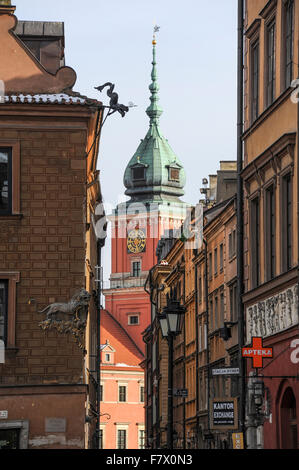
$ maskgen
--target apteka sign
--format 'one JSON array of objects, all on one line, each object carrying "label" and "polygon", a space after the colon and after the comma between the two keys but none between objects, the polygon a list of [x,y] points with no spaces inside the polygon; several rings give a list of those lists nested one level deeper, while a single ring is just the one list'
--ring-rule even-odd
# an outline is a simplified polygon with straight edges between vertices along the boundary
[{"label": "apteka sign", "polygon": [[252,358],[253,360],[253,367],[256,368],[262,368],[263,366],[263,359],[268,358],[272,358],[273,356],[273,349],[271,348],[263,348],[262,342],[262,338],[260,337],[256,337],[252,338],[252,346],[247,346],[249,347],[242,348],[242,357],[248,358]]}]

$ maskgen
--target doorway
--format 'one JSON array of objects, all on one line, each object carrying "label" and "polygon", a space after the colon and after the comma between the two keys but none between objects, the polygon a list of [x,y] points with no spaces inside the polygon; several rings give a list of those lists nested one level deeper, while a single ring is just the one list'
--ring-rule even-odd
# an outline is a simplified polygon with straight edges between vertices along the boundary
[{"label": "doorway", "polygon": [[0,429],[0,449],[19,449],[20,433],[20,429]]},{"label": "doorway", "polygon": [[291,387],[288,387],[285,391],[281,403],[281,414],[280,412],[281,420],[281,449],[298,449],[298,434],[297,421],[296,400],[295,396]]}]

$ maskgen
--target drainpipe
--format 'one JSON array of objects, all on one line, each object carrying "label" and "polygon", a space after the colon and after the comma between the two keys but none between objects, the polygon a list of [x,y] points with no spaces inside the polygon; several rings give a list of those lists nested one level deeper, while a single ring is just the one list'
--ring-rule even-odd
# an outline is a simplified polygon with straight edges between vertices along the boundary
[{"label": "drainpipe", "polygon": [[196,322],[195,326],[196,332],[196,448],[200,447],[199,446],[199,340],[198,317],[198,265],[199,264],[195,263],[195,316]]},{"label": "drainpipe", "polygon": [[244,48],[244,41],[243,37],[244,25],[244,0],[238,0],[238,95],[237,102],[238,100],[237,137],[237,282],[238,304],[238,333],[239,355],[240,376],[239,429],[243,433],[245,441],[245,407],[246,393],[245,382],[246,368],[244,359],[242,357],[242,348],[244,344],[245,328],[242,296],[244,291],[244,258],[243,239],[244,235],[243,230],[244,223],[243,210],[243,183],[241,174],[243,167],[243,143],[242,139],[244,115],[243,108],[243,94]]},{"label": "drainpipe", "polygon": [[[299,230],[299,225],[298,227],[299,221],[299,92],[297,98],[298,99],[297,110],[297,234]],[[297,252],[298,262],[298,294],[299,292],[299,237],[297,237],[297,246],[298,254]],[[298,82],[297,89],[298,91],[299,83],[299,58],[298,60]],[[299,308],[299,302],[298,304],[298,310]],[[298,58],[299,56],[299,51],[298,53]],[[299,329],[299,324],[298,327]]]},{"label": "drainpipe", "polygon": [[[184,396],[183,401],[183,449],[186,449],[186,400]],[[183,387],[185,390],[186,386],[186,334],[185,321],[184,323],[184,366],[183,368],[184,372],[183,383]],[[183,304],[185,307],[185,291],[186,287],[185,278],[185,269],[184,267],[183,280]]]},{"label": "drainpipe", "polygon": [[[97,404],[96,409],[97,413],[96,422],[96,449],[99,449],[100,438],[99,440],[100,432],[100,392],[101,374],[100,370],[101,362],[101,345],[100,336],[101,314],[101,281],[100,277],[98,279],[97,300],[97,342],[96,365],[96,402]],[[97,257],[98,275],[100,276],[101,258],[101,252],[103,244],[99,238],[97,244]]]},{"label": "drainpipe", "polygon": [[[205,290],[206,312],[206,343],[207,341],[206,348],[206,352],[207,358],[206,356],[207,370],[207,414],[208,434],[212,433],[211,432],[210,423],[210,362],[209,339],[209,302],[208,295],[209,297],[208,280],[208,247],[207,240],[203,239],[205,246]],[[208,441],[208,448],[210,448],[210,438]]]}]

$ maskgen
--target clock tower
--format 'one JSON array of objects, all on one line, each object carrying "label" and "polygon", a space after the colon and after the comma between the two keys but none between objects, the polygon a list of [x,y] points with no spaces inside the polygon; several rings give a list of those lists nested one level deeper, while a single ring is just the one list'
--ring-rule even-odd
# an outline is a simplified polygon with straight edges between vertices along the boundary
[{"label": "clock tower", "polygon": [[187,205],[179,198],[184,195],[183,189],[186,181],[184,168],[160,130],[159,119],[163,112],[159,105],[156,60],[156,40],[154,35],[153,43],[152,82],[149,88],[151,93],[150,99],[151,103],[146,112],[149,118],[149,130],[126,167],[124,176],[125,194],[131,198],[124,203],[118,205],[110,218],[112,225],[112,271],[110,279],[110,289],[104,290],[105,300],[105,307],[125,329],[140,349],[144,352],[144,344],[142,338],[142,333],[151,322],[151,306],[149,296],[143,288],[150,269],[157,263],[156,250],[158,242],[162,236],[166,236],[169,230],[179,229],[186,216]]}]

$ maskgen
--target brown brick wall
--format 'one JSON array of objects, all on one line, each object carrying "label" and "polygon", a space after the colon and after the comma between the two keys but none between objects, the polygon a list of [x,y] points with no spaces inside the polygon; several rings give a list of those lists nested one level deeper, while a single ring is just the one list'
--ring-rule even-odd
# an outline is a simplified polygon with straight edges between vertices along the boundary
[{"label": "brown brick wall", "polygon": [[[85,194],[86,166],[85,155],[86,133],[84,129],[76,131],[67,130],[46,131],[0,130],[0,142],[8,139],[21,140],[21,212],[24,217],[20,220],[0,220],[0,271],[20,271],[20,281],[17,286],[16,329],[16,352],[6,352],[6,364],[0,367],[0,384],[77,383],[81,380],[83,359],[82,352],[70,335],[62,335],[54,331],[43,332],[38,325],[45,317],[37,312],[53,302],[67,302],[75,291],[85,286]],[[37,304],[27,305],[30,298],[36,299]]]}]

